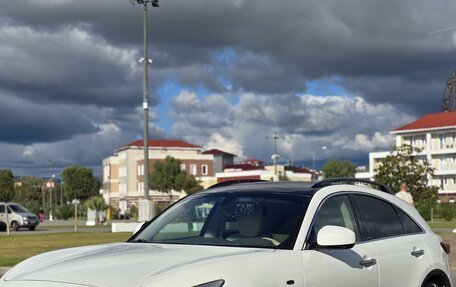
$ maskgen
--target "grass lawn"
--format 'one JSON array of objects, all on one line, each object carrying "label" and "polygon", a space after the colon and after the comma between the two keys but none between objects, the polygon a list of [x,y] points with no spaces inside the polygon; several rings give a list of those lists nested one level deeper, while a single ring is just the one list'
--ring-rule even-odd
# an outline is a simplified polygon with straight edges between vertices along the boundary
[{"label": "grass lawn", "polygon": [[432,221],[434,222],[428,222],[429,226],[434,229],[435,228],[445,228],[456,229],[456,220],[454,219],[450,221],[447,221],[441,218],[436,218]]},{"label": "grass lawn", "polygon": [[117,242],[125,242],[131,235],[131,233],[102,233],[86,232],[70,233],[47,234],[23,235],[0,236],[0,266],[12,266],[32,256],[48,251],[71,247],[108,243]]}]

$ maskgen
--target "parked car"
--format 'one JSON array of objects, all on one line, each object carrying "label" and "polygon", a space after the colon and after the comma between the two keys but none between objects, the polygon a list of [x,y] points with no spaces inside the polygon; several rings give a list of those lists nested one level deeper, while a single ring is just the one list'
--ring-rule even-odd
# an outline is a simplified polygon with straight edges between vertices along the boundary
[{"label": "parked car", "polygon": [[449,245],[433,232],[413,206],[389,193],[386,187],[370,182],[366,183],[380,187],[382,191],[350,182],[339,179],[309,184],[292,182],[242,183],[207,189],[185,198],[142,227],[128,242],[58,250],[33,257],[12,268],[0,281],[0,286],[11,287],[65,286],[208,287],[254,287],[307,286],[432,287],[451,287],[448,257]]},{"label": "parked car", "polygon": [[0,202],[0,221],[5,222],[9,221],[11,229],[15,231],[19,230],[19,228],[27,228],[32,231],[39,225],[39,221],[37,220],[37,216],[26,209],[26,208],[19,204],[11,202],[7,203],[3,202]]}]

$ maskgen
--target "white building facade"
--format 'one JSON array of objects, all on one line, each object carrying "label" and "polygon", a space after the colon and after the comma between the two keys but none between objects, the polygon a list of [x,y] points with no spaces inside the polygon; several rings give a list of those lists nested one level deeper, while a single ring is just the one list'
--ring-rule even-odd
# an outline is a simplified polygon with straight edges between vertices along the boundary
[{"label": "white building facade", "polygon": [[[415,148],[418,148],[423,151],[417,155],[423,160],[427,161],[435,170],[433,178],[429,178],[429,185],[439,186],[439,197],[442,202],[456,201],[456,112],[441,112],[443,113],[430,114],[416,120],[416,121],[395,129],[392,133],[395,137],[395,145],[400,146],[404,144],[410,145]],[[376,170],[381,163],[381,160],[392,153],[390,152],[374,152],[369,154],[369,171],[365,172],[360,172],[356,174],[356,178],[366,178],[373,179]]]}]

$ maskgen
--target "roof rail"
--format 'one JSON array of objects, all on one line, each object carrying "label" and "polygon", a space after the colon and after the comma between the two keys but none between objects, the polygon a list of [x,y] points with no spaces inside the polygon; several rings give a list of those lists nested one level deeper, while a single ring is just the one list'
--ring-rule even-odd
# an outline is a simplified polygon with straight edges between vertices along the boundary
[{"label": "roof rail", "polygon": [[312,188],[319,188],[336,184],[347,183],[361,183],[370,185],[375,186],[381,191],[391,194],[393,194],[393,193],[386,185],[376,182],[370,180],[351,178],[330,178],[332,179],[327,179],[320,181],[319,181],[312,185]]},{"label": "roof rail", "polygon": [[237,184],[245,183],[264,182],[266,182],[266,180],[256,179],[239,179],[237,180],[232,180],[220,182],[213,185],[207,188],[208,189],[210,189],[220,187],[229,186]]}]

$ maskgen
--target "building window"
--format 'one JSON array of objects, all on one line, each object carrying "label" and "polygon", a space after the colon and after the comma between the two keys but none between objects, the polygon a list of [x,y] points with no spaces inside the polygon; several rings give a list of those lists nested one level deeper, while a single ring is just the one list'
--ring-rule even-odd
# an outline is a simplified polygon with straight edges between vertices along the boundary
[{"label": "building window", "polygon": [[190,174],[195,175],[197,174],[197,165],[195,164],[191,164],[190,167]]},{"label": "building window", "polygon": [[180,165],[180,169],[181,171],[185,171],[186,169],[186,167],[184,163],[181,163]]},{"label": "building window", "polygon": [[143,176],[144,174],[144,164],[141,164],[137,166],[137,175],[139,176]]},{"label": "building window", "polygon": [[201,174],[203,175],[207,175],[208,173],[208,165],[204,164],[201,166]]},{"label": "building window", "polygon": [[105,182],[110,180],[110,171],[111,173],[110,168],[111,168],[110,164],[106,164],[104,167],[104,176],[103,174],[104,180]]},{"label": "building window", "polygon": [[445,147],[445,136],[442,134],[440,134],[440,149],[444,149]]},{"label": "building window", "polygon": [[144,182],[137,182],[137,189],[139,192],[143,192],[144,190]]},{"label": "building window", "polygon": [[444,180],[442,177],[440,180],[440,189],[443,190],[444,190]]},{"label": "building window", "polygon": [[126,159],[126,152],[121,152],[123,153],[119,153],[119,159],[124,160]]},{"label": "building window", "polygon": [[120,185],[119,183],[119,191],[122,193],[126,193],[127,190],[126,185],[125,183],[121,183]]},{"label": "building window", "polygon": [[126,168],[127,167],[123,166],[119,168],[119,177],[126,177],[127,171],[126,173]]}]

